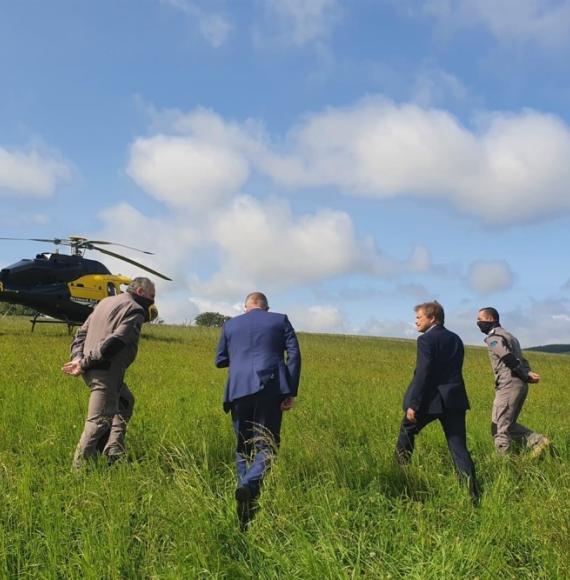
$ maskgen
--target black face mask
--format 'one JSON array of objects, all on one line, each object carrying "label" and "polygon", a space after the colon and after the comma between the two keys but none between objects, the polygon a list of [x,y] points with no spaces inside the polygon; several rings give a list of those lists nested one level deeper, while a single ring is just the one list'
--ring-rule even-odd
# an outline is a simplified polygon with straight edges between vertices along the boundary
[{"label": "black face mask", "polygon": [[157,309],[154,305],[154,300],[138,295],[133,295],[133,297],[138,304],[144,309],[145,313],[145,323],[153,320],[157,317],[158,313]]},{"label": "black face mask", "polygon": [[482,333],[486,335],[490,333],[492,329],[499,325],[496,321],[479,321],[478,320],[477,325]]}]

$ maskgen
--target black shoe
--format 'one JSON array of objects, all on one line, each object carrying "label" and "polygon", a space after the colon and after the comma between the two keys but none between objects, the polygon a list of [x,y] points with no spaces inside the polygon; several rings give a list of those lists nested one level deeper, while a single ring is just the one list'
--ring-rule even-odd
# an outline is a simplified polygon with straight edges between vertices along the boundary
[{"label": "black shoe", "polygon": [[124,453],[117,453],[115,454],[111,454],[107,456],[107,465],[110,467],[114,465],[119,462],[123,462],[127,460]]},{"label": "black shoe", "polygon": [[251,490],[247,485],[242,485],[236,489],[235,496],[237,503],[237,513],[241,531],[246,531],[248,526],[254,515],[255,511]]},{"label": "black shoe", "polygon": [[412,454],[409,450],[396,447],[394,454],[394,459],[397,464],[401,466],[406,466],[410,464],[412,460]]},{"label": "black shoe", "polygon": [[469,491],[471,502],[473,507],[479,507],[481,502],[481,496],[480,491],[478,485],[470,480],[469,483]]}]

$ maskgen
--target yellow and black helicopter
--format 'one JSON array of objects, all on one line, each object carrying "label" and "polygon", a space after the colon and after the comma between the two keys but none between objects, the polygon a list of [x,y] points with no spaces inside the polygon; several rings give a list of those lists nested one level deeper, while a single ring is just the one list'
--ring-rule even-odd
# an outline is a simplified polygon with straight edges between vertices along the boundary
[{"label": "yellow and black helicopter", "polygon": [[5,268],[0,271],[0,302],[22,305],[37,312],[33,321],[32,331],[39,315],[45,315],[67,324],[70,329],[73,325],[83,323],[92,311],[95,305],[105,297],[121,293],[121,286],[128,285],[132,279],[122,275],[114,275],[101,262],[84,258],[85,250],[95,250],[129,263],[166,280],[172,280],[165,275],[129,258],[98,246],[105,245],[114,245],[148,254],[153,253],[121,244],[98,240],[91,240],[77,235],[62,239],[22,238],[0,238],[0,240],[14,240],[44,242],[71,247],[71,254],[65,254],[44,252],[31,259],[23,259]]}]

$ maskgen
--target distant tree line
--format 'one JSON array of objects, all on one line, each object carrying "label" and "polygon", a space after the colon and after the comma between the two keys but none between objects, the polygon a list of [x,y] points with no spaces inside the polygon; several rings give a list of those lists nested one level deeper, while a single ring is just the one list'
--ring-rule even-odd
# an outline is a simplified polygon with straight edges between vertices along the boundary
[{"label": "distant tree line", "polygon": [[570,354],[570,344],[554,344],[550,345],[538,346],[525,349],[529,351],[550,353],[557,354]]}]

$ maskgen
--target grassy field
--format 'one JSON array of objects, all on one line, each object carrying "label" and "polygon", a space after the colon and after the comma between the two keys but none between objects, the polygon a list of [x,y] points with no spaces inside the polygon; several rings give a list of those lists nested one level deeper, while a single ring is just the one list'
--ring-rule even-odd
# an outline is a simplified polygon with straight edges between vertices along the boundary
[{"label": "grassy field", "polygon": [[261,511],[246,535],[238,531],[234,506],[233,433],[220,405],[226,372],[213,368],[213,354],[218,336],[217,330],[154,326],[145,328],[138,359],[127,375],[137,403],[127,438],[131,461],[109,469],[101,463],[77,475],[70,471],[71,458],[85,418],[88,391],[81,380],[63,376],[58,370],[67,357],[70,339],[62,327],[40,327],[31,335],[28,320],[0,319],[0,578],[72,578],[570,578],[570,419],[570,357],[532,353],[528,356],[544,382],[532,388],[520,422],[551,436],[561,456],[534,461],[526,453],[502,459],[495,455],[488,425],[494,386],[485,349],[467,349],[465,375],[473,409],[468,415],[469,443],[483,488],[482,506],[474,510],[456,481],[441,430],[433,424],[420,435],[413,463],[404,473],[393,465],[392,454],[401,414],[401,399],[414,367],[415,343],[369,338],[300,334],[305,366],[297,407],[285,416],[281,454],[265,485]]}]

